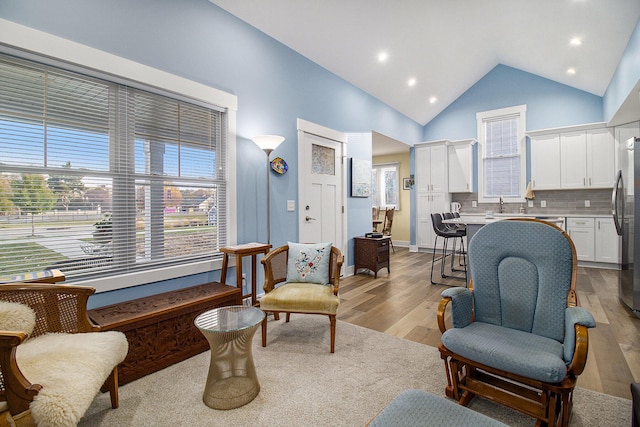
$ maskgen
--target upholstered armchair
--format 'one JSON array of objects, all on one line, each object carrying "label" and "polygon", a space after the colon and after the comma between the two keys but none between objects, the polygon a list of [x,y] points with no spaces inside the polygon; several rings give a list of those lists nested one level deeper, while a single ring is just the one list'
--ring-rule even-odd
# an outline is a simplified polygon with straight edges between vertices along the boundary
[{"label": "upholstered armchair", "polygon": [[[279,312],[286,312],[286,321],[290,321],[290,314],[295,313],[327,315],[330,319],[331,347],[331,354],[335,349],[336,316],[340,300],[338,295],[341,268],[343,263],[343,256],[340,250],[330,244],[302,244],[289,242],[289,244],[273,250],[261,259],[265,271],[264,294],[260,301],[260,308],[266,312],[273,312],[275,320],[279,320]],[[262,325],[262,346],[266,347],[267,333],[267,319],[266,315]]]},{"label": "upholstered armchair", "polygon": [[[571,412],[574,386],[586,363],[588,348],[588,329],[596,325],[589,311],[579,307],[575,290],[577,274],[577,259],[574,245],[567,233],[550,223],[533,220],[503,220],[482,227],[470,242],[468,250],[468,265],[471,278],[469,288],[451,288],[444,291],[437,315],[442,336],[439,350],[444,361],[447,380],[446,395],[465,406],[476,395],[510,407],[535,418],[543,425],[568,425]],[[445,316],[449,306],[451,320]]]},{"label": "upholstered armchair", "polygon": [[0,398],[0,412],[16,426],[34,425],[51,427],[77,425],[103,384],[110,393],[112,408],[118,407],[118,392],[117,365],[123,361],[128,351],[128,344],[125,335],[116,331],[98,332],[100,328],[92,324],[87,314],[87,299],[95,291],[92,287],[41,283],[17,283],[0,285]]}]

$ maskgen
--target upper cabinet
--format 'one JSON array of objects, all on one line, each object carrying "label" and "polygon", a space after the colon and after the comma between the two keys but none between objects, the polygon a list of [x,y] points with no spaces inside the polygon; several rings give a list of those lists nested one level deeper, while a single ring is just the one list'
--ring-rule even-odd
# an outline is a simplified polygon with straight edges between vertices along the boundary
[{"label": "upper cabinet", "polygon": [[448,192],[447,177],[447,146],[444,144],[438,144],[428,145],[424,145],[416,146],[415,151],[416,185],[417,192]]},{"label": "upper cabinet", "polygon": [[561,171],[560,158],[560,138],[558,134],[531,136],[531,176],[532,186],[534,190],[539,190],[556,189],[560,188],[560,175]]},{"label": "upper cabinet", "polygon": [[451,193],[469,193],[473,192],[474,183],[473,166],[473,146],[477,141],[473,139],[467,139],[469,140],[451,141],[447,147],[448,153],[448,191]]},{"label": "upper cabinet", "polygon": [[561,184],[561,189],[608,188],[612,188],[615,180],[615,167],[614,163],[615,149],[613,133],[611,129],[604,128],[576,132],[564,133],[560,135],[561,165],[562,165]]},{"label": "upper cabinet", "polygon": [[531,178],[534,189],[581,189],[612,188],[615,180],[615,143],[612,129],[604,127],[604,123],[528,132],[531,139]]}]

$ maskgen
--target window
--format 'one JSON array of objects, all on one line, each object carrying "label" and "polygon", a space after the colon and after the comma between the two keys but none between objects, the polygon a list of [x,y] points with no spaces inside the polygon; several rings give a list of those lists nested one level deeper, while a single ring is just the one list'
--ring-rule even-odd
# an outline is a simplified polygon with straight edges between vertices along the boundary
[{"label": "window", "polygon": [[479,201],[487,203],[496,203],[502,197],[505,202],[522,202],[524,196],[526,176],[526,168],[525,121],[526,105],[477,113],[479,152],[479,158],[481,163],[478,168]]},{"label": "window", "polygon": [[372,191],[373,205],[381,209],[385,209],[391,207],[400,208],[399,185],[399,163],[389,163],[373,165],[372,170]]},{"label": "window", "polygon": [[190,261],[212,259],[227,242],[226,113],[217,107],[145,90],[138,85],[134,87],[0,54],[0,226],[3,236],[0,240],[0,277],[51,267],[58,267],[71,279],[118,274],[170,266]]}]

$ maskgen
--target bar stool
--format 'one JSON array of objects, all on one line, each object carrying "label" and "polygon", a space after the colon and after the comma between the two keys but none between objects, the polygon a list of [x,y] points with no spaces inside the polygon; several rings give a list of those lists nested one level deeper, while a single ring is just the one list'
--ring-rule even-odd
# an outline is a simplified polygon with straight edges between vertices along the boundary
[{"label": "bar stool", "polygon": [[[436,282],[433,279],[433,275],[434,265],[437,261],[441,261],[440,272],[442,278],[450,278],[466,280],[466,265],[464,270],[453,270],[456,271],[464,271],[465,276],[446,275],[444,265],[445,265],[447,256],[452,256],[452,267],[453,265],[453,258],[455,255],[455,242],[454,245],[454,251],[447,255],[448,240],[452,239],[461,238],[462,251],[464,251],[464,243],[462,239],[466,234],[466,230],[458,230],[449,228],[442,222],[443,218],[440,213],[432,213],[431,216],[433,228],[436,235],[433,248],[430,280],[432,284],[438,284],[450,286],[449,284]],[[440,258],[436,259],[436,250],[438,237],[442,237],[444,240],[442,247],[442,253]]]},{"label": "bar stool", "polygon": [[[462,232],[463,236],[460,237],[460,250],[458,253],[458,266],[464,266],[463,260],[465,259],[466,253],[464,249],[464,238],[466,235],[466,224],[443,224],[451,230],[460,231]],[[443,214],[443,219],[450,219],[459,218],[460,214],[457,212],[447,212]],[[465,271],[453,268],[454,263],[453,256],[451,262],[451,269],[454,271]],[[456,241],[454,238],[453,243],[453,254],[457,253],[456,252]]]}]

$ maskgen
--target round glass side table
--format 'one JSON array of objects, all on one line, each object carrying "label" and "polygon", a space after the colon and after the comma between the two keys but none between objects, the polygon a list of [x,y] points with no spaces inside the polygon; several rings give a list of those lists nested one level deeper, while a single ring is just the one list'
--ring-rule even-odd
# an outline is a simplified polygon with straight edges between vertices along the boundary
[{"label": "round glass side table", "polygon": [[194,322],[196,327],[203,333],[210,345],[211,351],[211,360],[203,398],[204,403],[211,408],[224,410],[236,408],[245,405],[254,399],[260,391],[260,387],[252,357],[252,344],[254,333],[266,315],[259,308],[240,306],[229,306],[209,310],[197,316]]}]

